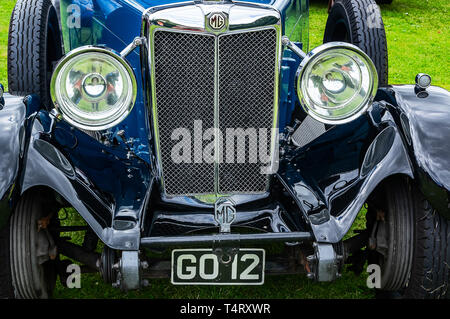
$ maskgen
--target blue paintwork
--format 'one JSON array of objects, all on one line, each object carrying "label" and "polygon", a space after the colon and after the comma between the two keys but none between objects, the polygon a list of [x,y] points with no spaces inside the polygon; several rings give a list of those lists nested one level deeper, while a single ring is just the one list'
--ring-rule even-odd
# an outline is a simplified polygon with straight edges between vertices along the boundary
[{"label": "blue paintwork", "polygon": [[[298,98],[296,92],[295,86],[296,72],[301,62],[301,58],[300,58],[290,50],[286,49],[283,55],[281,70],[281,85],[280,92],[279,115],[278,127],[280,132],[283,132],[285,127],[291,124],[292,119],[292,115],[298,102]],[[297,43],[298,46],[301,47],[301,43]]]},{"label": "blue paintwork", "polygon": [[[140,35],[141,25],[142,21],[141,17],[142,13],[125,1],[121,1],[61,0],[61,11],[67,11],[73,3],[81,8],[80,16],[81,32],[78,28],[65,29],[64,21],[62,21],[66,48],[66,52],[85,45],[102,45],[112,49],[118,52],[122,51],[134,38]],[[145,103],[140,62],[140,58],[137,50],[127,57],[136,77],[138,86],[136,103],[132,111],[126,119],[118,125],[104,132],[105,135],[113,137],[120,129],[126,131],[126,139],[132,138],[134,141],[132,147],[135,153],[146,162],[150,164],[150,149],[149,144],[150,130],[148,120],[148,111]],[[78,12],[69,10],[69,14]]]}]

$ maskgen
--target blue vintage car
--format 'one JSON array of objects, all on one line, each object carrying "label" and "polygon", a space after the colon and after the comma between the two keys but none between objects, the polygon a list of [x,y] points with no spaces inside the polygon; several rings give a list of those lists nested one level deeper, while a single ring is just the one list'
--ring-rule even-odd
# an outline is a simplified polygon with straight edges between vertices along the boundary
[{"label": "blue vintage car", "polygon": [[[335,281],[346,263],[359,273],[367,263],[374,271],[373,285],[381,292],[409,298],[449,298],[450,248],[450,92],[431,85],[431,76],[419,72],[413,85],[388,85],[387,50],[385,32],[379,8],[373,0],[331,0],[323,45],[310,50],[308,42],[308,0],[192,0],[18,0],[11,18],[8,53],[8,94],[0,86],[0,297],[43,298],[51,296],[57,277],[66,285],[70,261],[59,258],[62,254],[83,265],[82,271],[99,271],[106,282],[125,290],[146,286],[151,278],[168,277],[174,285],[263,285],[265,275],[302,272],[315,281]],[[344,240],[362,207],[366,207],[367,228]],[[67,210],[81,215],[84,224],[65,218]],[[75,243],[66,235],[80,232],[85,240]],[[100,240],[104,245],[101,253],[96,249]]]}]

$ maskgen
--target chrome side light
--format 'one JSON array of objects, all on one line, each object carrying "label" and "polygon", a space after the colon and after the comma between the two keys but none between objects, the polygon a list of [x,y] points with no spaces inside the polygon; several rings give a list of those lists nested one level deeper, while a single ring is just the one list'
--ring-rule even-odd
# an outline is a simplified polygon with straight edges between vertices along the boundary
[{"label": "chrome side light", "polygon": [[427,88],[431,85],[431,76],[427,74],[423,73],[420,73],[416,75],[415,79],[416,85],[418,88],[423,90]]}]

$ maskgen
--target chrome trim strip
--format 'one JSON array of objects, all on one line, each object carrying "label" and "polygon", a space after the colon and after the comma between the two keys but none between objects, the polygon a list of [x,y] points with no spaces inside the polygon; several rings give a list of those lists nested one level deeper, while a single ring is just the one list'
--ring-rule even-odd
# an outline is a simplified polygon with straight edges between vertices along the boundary
[{"label": "chrome trim strip", "polygon": [[140,242],[141,246],[148,247],[153,247],[186,246],[190,247],[197,246],[208,246],[217,243],[234,243],[238,242],[248,244],[260,244],[264,242],[301,242],[310,241],[314,239],[312,234],[308,232],[280,232],[278,233],[267,233],[245,234],[223,234],[201,235],[179,236],[173,236],[143,237]]},{"label": "chrome trim strip", "polygon": [[169,197],[163,196],[161,198],[162,202],[179,205],[184,205],[193,207],[204,208],[213,208],[216,201],[221,197],[227,197],[234,201],[238,205],[246,204],[268,198],[270,194],[268,191],[264,193],[254,194],[243,194],[221,195],[212,194],[210,195],[186,196],[173,196]]},{"label": "chrome trim strip", "polygon": [[219,114],[219,90],[220,92],[219,83],[219,65],[220,67],[219,58],[219,37],[216,37],[215,42],[215,80],[214,78],[215,83],[214,88],[215,86],[214,109],[214,118],[215,140],[215,152],[214,175],[214,190],[215,194],[219,194],[219,167],[221,155],[220,153],[221,147],[220,149],[219,128],[220,123]]}]

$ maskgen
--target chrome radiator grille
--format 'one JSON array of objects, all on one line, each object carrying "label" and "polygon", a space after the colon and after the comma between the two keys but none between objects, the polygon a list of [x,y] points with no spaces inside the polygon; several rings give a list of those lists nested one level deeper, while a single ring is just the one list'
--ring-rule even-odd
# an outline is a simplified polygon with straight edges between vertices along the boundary
[{"label": "chrome radiator grille", "polygon": [[156,32],[154,40],[155,68],[155,79],[158,114],[159,143],[165,190],[167,194],[198,194],[214,192],[214,163],[194,163],[192,144],[184,146],[191,151],[190,163],[175,163],[172,158],[172,152],[178,143],[179,139],[173,140],[172,135],[175,130],[181,128],[187,129],[193,136],[194,128],[194,120],[202,120],[204,128],[214,127],[214,105],[215,97],[214,93],[215,81],[215,38],[211,36],[162,31]]},{"label": "chrome radiator grille", "polygon": [[[245,148],[238,148],[235,153],[245,152],[245,163],[228,163],[225,154],[221,154],[221,161],[216,157],[214,162],[207,162],[201,157],[204,149],[211,145],[212,140],[204,140],[200,143],[194,143],[196,135],[193,121],[201,121],[201,134],[211,128],[219,128],[224,138],[223,144],[225,148],[227,128],[254,129],[258,132],[260,128],[268,130],[265,152],[270,152],[271,130],[274,124],[274,107],[276,91],[275,77],[277,58],[277,32],[273,27],[260,30],[236,33],[227,33],[217,36],[206,34],[158,30],[153,37],[154,85],[156,101],[153,112],[155,119],[159,159],[161,167],[164,192],[169,196],[208,194],[259,193],[266,191],[268,179],[267,175],[261,174],[261,162],[249,163],[249,139],[245,139]],[[180,149],[184,142],[183,162],[174,162],[172,154]],[[182,139],[179,133],[190,132],[191,139]]]},{"label": "chrome radiator grille", "polygon": [[[226,132],[226,128],[241,128],[245,130],[252,129],[267,129],[267,137],[263,150],[270,153],[271,133],[270,129],[273,125],[275,77],[276,32],[273,28],[263,31],[232,34],[219,37],[219,125],[221,132]],[[241,148],[236,143],[236,157],[232,163],[225,161],[219,167],[219,193],[254,192],[263,192],[267,187],[267,176],[261,173],[261,162],[259,158],[255,163],[249,163],[250,153],[256,151],[250,147],[248,137],[245,141],[245,148]],[[245,153],[245,163],[238,163],[239,152]]]}]

